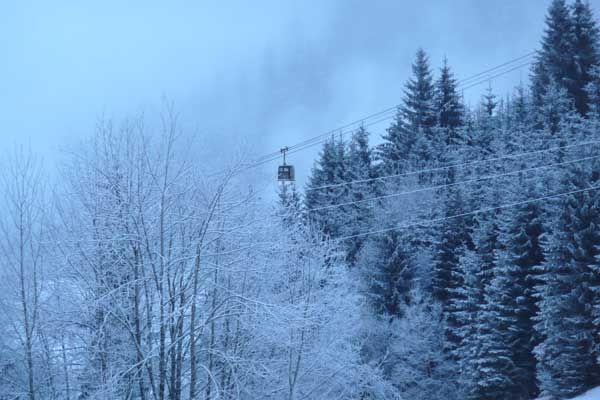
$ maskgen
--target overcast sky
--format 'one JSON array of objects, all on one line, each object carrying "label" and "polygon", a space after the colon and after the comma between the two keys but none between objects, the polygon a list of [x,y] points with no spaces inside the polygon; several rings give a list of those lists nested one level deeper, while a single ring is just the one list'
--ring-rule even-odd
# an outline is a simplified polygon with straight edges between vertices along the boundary
[{"label": "overcast sky", "polygon": [[[549,0],[513,0],[491,1],[472,0],[404,1],[391,0],[287,1],[194,1],[112,0],[92,1],[0,0],[0,146],[4,148],[28,142],[48,160],[56,160],[61,146],[92,133],[96,118],[102,113],[118,117],[144,110],[156,110],[163,95],[174,101],[187,127],[228,149],[241,142],[258,156],[292,144],[398,103],[417,47],[425,48],[436,71],[445,54],[458,78],[471,75],[531,51],[538,45]],[[528,72],[523,68],[491,83],[497,94],[505,95]],[[294,156],[301,180],[308,171],[318,148]],[[484,86],[466,92],[468,102],[476,102]],[[591,1],[598,16],[600,0]],[[379,137],[383,126],[373,133]]]}]

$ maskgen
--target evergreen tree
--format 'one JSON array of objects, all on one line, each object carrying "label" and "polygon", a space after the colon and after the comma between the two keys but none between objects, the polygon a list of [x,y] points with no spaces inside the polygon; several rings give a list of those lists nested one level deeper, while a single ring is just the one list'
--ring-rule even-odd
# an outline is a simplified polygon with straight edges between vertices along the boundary
[{"label": "evergreen tree", "polygon": [[543,98],[547,90],[550,80],[546,66],[541,61],[537,60],[531,65],[531,71],[530,88],[531,88],[533,111],[535,111],[533,117],[534,123],[535,121],[534,127],[540,129],[542,128],[541,119],[539,111],[542,107],[543,103]]},{"label": "evergreen tree", "polygon": [[[432,140],[430,140],[424,136],[419,136],[415,142],[409,155],[407,161],[407,163],[412,171],[430,168],[440,158],[438,153],[441,146],[436,146],[436,143]],[[428,183],[431,179],[431,174],[425,173],[416,175],[418,184],[423,185]],[[440,131],[434,129],[432,133],[438,132]]]},{"label": "evergreen tree", "polygon": [[[544,259],[541,241],[544,230],[542,221],[544,217],[544,211],[540,203],[529,203],[518,207],[513,212],[507,231],[503,233],[503,241],[505,245],[505,251],[500,263],[496,274],[499,278],[499,289],[509,295],[501,298],[502,312],[514,315],[514,323],[511,329],[511,347],[513,351],[513,360],[516,370],[516,374],[513,378],[516,387],[524,389],[520,393],[531,399],[537,395],[537,388],[535,380],[536,363],[533,350],[538,341],[534,328],[534,318],[538,311],[536,303],[536,287],[539,283],[538,274]],[[526,198],[535,198],[537,192],[534,187],[529,187]]]},{"label": "evergreen tree", "polygon": [[[478,399],[485,400],[495,400],[524,399],[517,395],[518,391],[513,380],[516,374],[516,368],[514,363],[511,345],[511,329],[516,323],[516,318],[504,308],[509,296],[506,290],[511,288],[511,279],[499,274],[494,276],[484,290],[484,303],[478,313],[478,323],[477,336],[480,343],[474,363],[478,371],[478,379],[476,383],[475,390]],[[499,260],[499,264],[504,264],[504,260]]]},{"label": "evergreen tree", "polygon": [[491,85],[488,85],[486,92],[483,96],[481,105],[484,115],[488,117],[492,117],[498,105],[498,101],[496,99],[496,95],[493,93]]},{"label": "evergreen tree", "polygon": [[573,101],[575,109],[580,115],[585,116],[589,108],[589,99],[586,87],[592,79],[592,71],[600,62],[599,44],[600,36],[590,5],[580,0],[576,0],[570,8],[564,0],[554,0],[550,6],[546,20],[546,28],[538,54],[532,70],[532,90],[534,102],[538,109],[544,104],[543,98],[552,82],[567,91],[569,98]]},{"label": "evergreen tree", "polygon": [[[595,191],[587,191],[568,195],[560,198],[557,205],[557,214],[545,246],[546,258],[540,278],[537,324],[536,329],[542,339],[535,349],[538,366],[537,376],[542,394],[554,398],[568,398],[578,394],[598,384],[598,368],[594,353],[594,341],[597,331],[593,324],[590,307],[594,300],[591,288],[598,278],[589,268],[595,263],[600,243],[600,232],[597,228],[600,223],[600,217],[598,213],[599,197]],[[562,192],[586,189],[598,182],[598,173],[580,166],[573,166],[565,169],[561,184]]]},{"label": "evergreen tree", "polygon": [[[477,215],[474,229],[472,234],[475,247],[478,254],[478,268],[476,275],[477,288],[479,295],[478,302],[480,305],[484,303],[484,294],[486,289],[489,285],[494,275],[494,271],[496,267],[496,260],[497,252],[500,248],[499,238],[500,230],[497,220],[499,216],[493,213],[486,213]],[[491,206],[497,205],[492,203]]]},{"label": "evergreen tree", "polygon": [[301,196],[294,182],[283,182],[279,184],[278,193],[278,205],[282,220],[287,225],[289,225],[301,222],[302,216],[302,201]]},{"label": "evergreen tree", "polygon": [[339,150],[341,145],[332,138],[324,143],[323,147],[318,159],[312,169],[305,192],[305,204],[308,220],[312,224],[322,231],[325,236],[330,237],[336,237],[340,235],[341,229],[343,222],[342,209],[338,207],[328,208],[323,208],[339,203],[341,199],[347,198],[346,187],[337,185],[344,182],[345,163],[343,150]]},{"label": "evergreen tree", "polygon": [[[498,319],[497,311],[493,309],[494,304],[489,304],[492,300],[489,292],[497,262],[497,254],[501,247],[499,239],[500,229],[498,222],[499,216],[493,213],[486,213],[475,216],[475,227],[472,234],[474,245],[474,250],[470,257],[471,267],[466,266],[470,274],[470,279],[465,285],[467,308],[472,314],[471,326],[460,326],[459,329],[466,330],[475,337],[466,338],[467,342],[460,345],[468,350],[466,354],[460,354],[460,358],[466,358],[471,368],[472,378],[470,396],[477,399],[494,398],[505,388],[503,381],[498,381],[494,375],[495,368],[500,367],[495,360],[497,356],[501,357],[495,336],[494,324]],[[486,203],[494,206],[498,199]],[[468,344],[476,339],[477,344]]]},{"label": "evergreen tree", "polygon": [[560,87],[560,86],[553,81],[549,85],[547,90],[543,97],[543,103],[540,110],[541,120],[542,125],[550,136],[555,136],[560,132],[564,132],[563,128],[566,123],[572,122],[575,118],[572,100],[568,96],[566,89]]},{"label": "evergreen tree", "polygon": [[399,173],[405,169],[407,164],[407,160],[417,136],[405,129],[400,110],[398,112],[394,121],[389,128],[387,128],[386,133],[382,136],[383,142],[377,146],[376,155],[380,162],[377,169],[377,174],[381,175],[394,174]]},{"label": "evergreen tree", "polygon": [[[448,306],[451,300],[453,294],[453,290],[459,288],[462,284],[461,280],[457,280],[460,276],[458,269],[458,264],[460,255],[457,251],[463,242],[461,235],[462,233],[452,221],[448,222],[443,221],[439,230],[440,234],[437,245],[432,284],[432,291],[434,298],[442,303],[443,305]],[[452,210],[460,210],[458,202],[453,202],[454,204],[447,204],[448,215],[452,214]]]},{"label": "evergreen tree", "polygon": [[574,41],[573,26],[573,22],[569,8],[566,4],[565,0],[553,0],[549,8],[546,18],[546,28],[541,43],[541,50],[538,52],[537,57],[532,69],[532,92],[534,103],[538,108],[542,106],[543,102],[543,98],[551,81],[555,82],[561,87],[567,89],[573,87],[574,80],[573,45]]},{"label": "evergreen tree", "polygon": [[532,113],[531,100],[527,94],[523,84],[519,84],[516,88],[510,101],[511,106],[509,112],[510,114],[511,126],[506,136],[507,148],[516,152],[529,148],[531,144],[532,128],[534,125],[534,121],[532,118]]},{"label": "evergreen tree", "polygon": [[[481,398],[500,399],[530,399],[537,395],[535,380],[536,365],[533,351],[536,341],[534,334],[534,318],[537,308],[535,302],[536,298],[534,289],[537,282],[537,270],[543,261],[543,256],[540,240],[543,231],[541,220],[543,213],[541,206],[535,203],[529,203],[519,207],[515,210],[507,227],[501,231],[501,245],[497,251],[498,257],[494,260],[493,273],[489,282],[485,287],[485,297],[478,323],[478,337],[481,343],[476,359],[477,369],[480,373],[477,391]],[[531,187],[527,198],[536,197]]]},{"label": "evergreen tree", "polygon": [[466,149],[474,145],[476,141],[476,113],[470,108],[466,108],[464,112],[464,123],[460,130],[459,136],[461,139],[459,149],[464,151]]},{"label": "evergreen tree", "polygon": [[594,67],[590,72],[590,82],[585,86],[586,93],[588,100],[588,110],[590,114],[591,112],[590,119],[600,120],[600,67]]},{"label": "evergreen tree", "polygon": [[365,250],[363,263],[361,263],[367,284],[367,295],[377,315],[391,319],[401,316],[403,307],[410,302],[410,293],[414,271],[414,261],[411,254],[412,250],[402,231],[392,230],[369,240],[369,244]]},{"label": "evergreen tree", "polygon": [[437,117],[438,125],[447,131],[446,140],[446,144],[451,145],[455,145],[459,143],[459,139],[457,136],[457,128],[463,124],[463,106],[460,98],[457,92],[457,86],[456,81],[447,62],[447,58],[444,58],[443,65],[440,71],[440,76],[435,84],[435,106]]},{"label": "evergreen tree", "polygon": [[405,309],[403,318],[394,320],[390,326],[392,343],[390,351],[393,364],[391,374],[391,379],[398,388],[402,399],[429,400],[437,399],[452,400],[462,400],[460,383],[456,379],[458,374],[454,363],[448,360],[444,353],[445,342],[443,333],[445,328],[440,305],[416,290],[411,293],[412,304]]},{"label": "evergreen tree", "polygon": [[432,129],[436,123],[436,119],[434,107],[434,87],[428,59],[424,51],[420,48],[416,55],[416,59],[412,66],[413,75],[406,84],[404,98],[395,120],[383,137],[384,142],[379,147],[378,156],[382,162],[381,168],[384,173],[392,174],[397,173],[404,169],[408,158],[413,146],[423,134],[430,140],[432,133]]},{"label": "evergreen tree", "polygon": [[436,125],[436,118],[434,106],[434,86],[428,58],[423,49],[419,49],[416,54],[416,58],[412,67],[413,77],[407,82],[401,112],[407,128],[414,132],[423,131],[426,136],[429,132],[427,131]]},{"label": "evergreen tree", "polygon": [[479,351],[480,343],[478,335],[478,317],[480,313],[482,292],[478,279],[478,275],[480,262],[479,253],[471,249],[464,249],[460,261],[460,272],[463,284],[458,290],[460,294],[454,298],[453,312],[456,319],[456,330],[459,341],[453,352],[454,359],[458,361],[459,373],[459,378],[464,399],[473,400],[478,399],[477,383],[480,379],[480,372],[476,363],[476,358]]},{"label": "evergreen tree", "polygon": [[530,112],[528,101],[526,94],[524,85],[521,82],[516,88],[512,100],[511,114],[511,118],[517,126],[526,126],[529,121],[529,110]]},{"label": "evergreen tree", "polygon": [[[347,164],[346,179],[350,182],[355,182],[347,186],[349,202],[358,202],[347,207],[348,217],[344,235],[355,235],[366,230],[371,226],[373,217],[373,204],[362,200],[376,196],[377,190],[377,185],[375,181],[372,181],[375,175],[373,170],[371,150],[369,147],[369,134],[365,128],[361,126],[352,136],[347,153]],[[358,254],[362,246],[364,240],[361,236],[346,241],[347,251],[347,260],[350,265],[356,265]]]},{"label": "evergreen tree", "polygon": [[576,0],[572,6],[573,39],[574,75],[571,90],[576,110],[582,115],[586,115],[589,108],[589,99],[586,87],[592,80],[592,72],[594,68],[598,67],[600,59],[599,51],[598,47],[600,43],[600,34],[589,3]]},{"label": "evergreen tree", "polygon": [[459,215],[463,213],[464,202],[459,188],[451,185],[444,200],[444,210],[442,215],[447,218],[442,221],[439,227],[437,240],[434,251],[434,261],[431,286],[433,297],[440,302],[447,322],[448,349],[451,353],[461,340],[459,331],[461,324],[458,314],[457,304],[465,299],[461,289],[464,285],[464,278],[460,267],[461,249],[472,248],[468,219]]},{"label": "evergreen tree", "polygon": [[498,103],[490,85],[486,91],[481,100],[479,107],[479,111],[475,125],[475,132],[471,139],[471,150],[476,158],[492,154],[495,150],[496,142],[501,138],[499,120],[496,114]]}]

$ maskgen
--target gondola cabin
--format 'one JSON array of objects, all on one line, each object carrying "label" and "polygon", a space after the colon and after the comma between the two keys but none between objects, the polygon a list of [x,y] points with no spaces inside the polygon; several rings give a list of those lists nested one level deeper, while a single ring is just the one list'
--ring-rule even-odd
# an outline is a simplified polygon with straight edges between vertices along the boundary
[{"label": "gondola cabin", "polygon": [[280,183],[291,182],[295,181],[294,166],[292,165],[288,165],[286,162],[286,154],[289,149],[287,146],[279,150],[283,155],[283,164],[278,167],[278,180]]},{"label": "gondola cabin", "polygon": [[278,168],[278,181],[283,182],[291,182],[295,180],[294,167],[293,165],[289,165],[283,164],[285,165],[280,165]]}]

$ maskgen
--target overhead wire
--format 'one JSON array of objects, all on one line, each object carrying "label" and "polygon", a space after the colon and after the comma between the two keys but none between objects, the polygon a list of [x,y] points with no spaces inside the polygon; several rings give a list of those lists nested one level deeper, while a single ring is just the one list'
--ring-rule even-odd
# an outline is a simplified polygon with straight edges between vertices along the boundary
[{"label": "overhead wire", "polygon": [[[356,129],[346,130],[331,131],[326,138],[322,138],[315,142],[309,142],[301,146],[288,147],[286,154],[293,154],[306,149],[322,143],[328,140],[332,137],[334,137],[336,133],[341,136],[351,133],[356,131]],[[390,119],[395,116],[396,110],[394,109],[394,114],[391,114],[389,109],[387,112],[387,115],[381,113],[380,118],[361,125],[366,128],[377,124]],[[278,153],[278,154],[262,160],[247,165],[248,168],[256,167],[264,164],[270,162],[280,159],[282,153]]]},{"label": "overhead wire", "polygon": [[[447,220],[475,215],[519,206],[547,200],[554,200],[564,196],[600,189],[600,185],[586,188],[553,194],[492,207],[482,208],[467,212],[374,230],[331,239],[331,242],[341,242],[350,239],[434,224]],[[368,127],[392,118],[397,114],[399,105],[396,105],[309,139],[300,142],[288,147],[288,154],[292,154],[306,149],[321,143],[336,134],[342,135],[357,131],[356,126]],[[531,151],[518,154],[513,154],[468,162],[448,165],[387,176],[320,186],[307,190],[316,190],[372,181],[426,173],[464,166],[503,160],[570,148],[599,143],[600,141],[596,140],[581,143]],[[550,164],[471,179],[463,181],[423,188],[334,205],[315,208],[306,211],[312,212],[334,207],[339,207],[396,196],[405,195],[427,190],[431,190],[505,176],[513,175],[536,170],[555,167],[599,158],[600,156],[591,156],[579,159]],[[466,90],[531,64],[534,51],[525,55],[499,65],[465,79],[458,81],[462,90]],[[246,167],[255,167],[280,158],[280,151],[276,151],[259,157]]]},{"label": "overhead wire", "polygon": [[496,211],[521,205],[525,205],[543,200],[559,198],[559,197],[574,194],[580,193],[592,190],[600,189],[600,185],[576,190],[550,195],[540,197],[493,207],[484,208],[468,212],[427,220],[423,222],[419,222],[387,228],[360,233],[337,238],[331,239],[332,242],[338,242],[348,240],[354,238],[368,236],[374,234],[379,234],[401,229],[405,229],[414,227],[423,226],[427,223],[436,223],[451,219],[475,215],[487,212]]},{"label": "overhead wire", "polygon": [[493,179],[506,176],[517,175],[527,172],[535,171],[560,166],[568,165],[600,158],[600,155],[596,155],[557,163],[549,164],[496,174],[487,175],[482,177],[473,178],[456,182],[431,186],[423,187],[406,191],[392,193],[384,195],[367,198],[344,203],[338,203],[304,210],[307,212],[313,212],[348,206],[358,204],[392,198],[434,190],[442,189],[448,187],[452,187],[477,182]]},{"label": "overhead wire", "polygon": [[489,163],[508,159],[519,158],[531,155],[568,149],[600,143],[600,140],[592,140],[579,143],[529,151],[521,153],[498,156],[477,160],[459,163],[448,164],[431,168],[410,171],[402,173],[383,176],[350,181],[324,185],[304,189],[307,191],[312,191],[340,187],[355,184],[385,180],[394,178],[405,177],[441,171],[452,168],[457,168],[485,163]]},{"label": "overhead wire", "polygon": [[[423,220],[406,224],[397,225],[387,228],[378,229],[330,239],[328,241],[331,243],[337,243],[352,239],[412,228],[419,227],[425,227],[448,220],[476,215],[494,211],[498,211],[514,207],[535,203],[540,201],[557,199],[563,196],[571,195],[600,189],[600,185],[596,185],[585,188],[542,196],[530,199],[504,204],[497,206],[482,208],[471,211],[435,218]],[[274,252],[281,252],[294,250],[291,248],[283,250],[274,250]],[[263,243],[271,246],[277,243],[269,241]],[[315,246],[321,246],[321,243],[316,243]]]},{"label": "overhead wire", "polygon": [[[445,184],[441,184],[398,192],[352,201],[305,209],[303,211],[307,213],[349,206],[357,204],[398,197],[412,194],[462,185],[509,176],[521,174],[534,171],[573,164],[600,158],[600,154],[576,159],[541,165],[500,173],[487,175]],[[593,140],[550,148],[492,158],[470,162],[446,165],[441,167],[417,170],[391,176],[384,177],[384,178],[425,174],[446,169],[462,166],[473,165],[487,162],[513,158],[520,158],[533,155],[585,146],[596,145],[600,144],[600,140]],[[346,182],[340,184],[330,185],[319,187],[340,187],[351,182]],[[378,178],[361,180],[361,182],[367,182],[380,179]]]},{"label": "overhead wire", "polygon": [[476,82],[470,83],[469,84],[465,86],[460,88],[462,90],[467,90],[471,88],[490,81],[491,80],[524,67],[530,65],[532,61],[528,61],[528,62],[523,63],[506,70],[482,79]]},{"label": "overhead wire", "polygon": [[524,55],[508,61],[496,66],[466,78],[458,80],[458,84],[468,84],[470,80],[475,80],[483,78],[489,79],[489,73],[496,73],[496,71],[503,68],[520,61],[527,60],[531,63],[531,58],[536,54],[535,50]]},{"label": "overhead wire", "polygon": [[[341,136],[354,132],[362,126],[365,127],[390,119],[396,116],[400,103],[393,106],[367,116],[300,142],[291,146],[287,146],[287,154],[292,154],[320,144],[337,134]],[[464,79],[460,80],[457,89],[466,90],[531,64],[532,60],[528,59],[536,53],[531,52]],[[247,168],[253,168],[273,161],[279,159],[281,155],[281,151],[275,151],[257,158],[245,166]],[[376,122],[370,122],[371,119],[376,119]],[[513,65],[519,61],[519,65]],[[527,62],[523,62],[526,58]],[[492,75],[488,74],[495,73]]]}]

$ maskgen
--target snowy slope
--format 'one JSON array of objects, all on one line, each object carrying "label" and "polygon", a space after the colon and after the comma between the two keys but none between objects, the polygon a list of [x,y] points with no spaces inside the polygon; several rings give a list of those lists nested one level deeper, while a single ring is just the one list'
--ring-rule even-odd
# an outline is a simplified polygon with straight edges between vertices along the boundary
[{"label": "snowy slope", "polygon": [[600,400],[600,387],[597,387],[571,400]]}]

